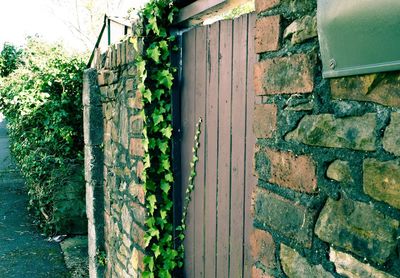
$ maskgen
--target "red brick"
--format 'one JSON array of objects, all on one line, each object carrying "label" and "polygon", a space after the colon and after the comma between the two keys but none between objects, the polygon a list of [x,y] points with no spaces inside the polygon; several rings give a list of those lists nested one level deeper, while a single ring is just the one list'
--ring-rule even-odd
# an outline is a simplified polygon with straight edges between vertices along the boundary
[{"label": "red brick", "polygon": [[255,8],[257,13],[259,13],[266,10],[270,9],[279,5],[280,1],[281,0],[256,0],[255,3]]},{"label": "red brick", "polygon": [[132,226],[130,236],[131,234],[133,242],[140,246],[143,249],[145,249],[145,244],[144,239],[145,231],[134,222],[132,222]]},{"label": "red brick", "polygon": [[267,269],[273,269],[276,267],[275,256],[275,244],[271,234],[265,231],[257,229],[254,229],[250,236],[250,244],[252,257],[254,262],[259,262],[263,264]]},{"label": "red brick", "polygon": [[[303,155],[296,156],[296,155],[290,152],[282,152],[269,149],[260,148],[255,156],[256,162],[256,172],[259,178],[267,181],[271,183],[297,191],[309,193],[317,193],[317,186],[316,167],[314,161],[309,156]],[[267,159],[269,162],[263,162],[263,159]]]},{"label": "red brick", "polygon": [[280,15],[274,16],[264,17],[256,20],[255,41],[255,49],[256,53],[260,53],[270,51],[274,51],[279,49],[280,35]]},{"label": "red brick", "polygon": [[135,156],[144,156],[144,150],[142,140],[141,138],[131,138],[130,141],[129,149],[130,155]]},{"label": "red brick", "polygon": [[253,266],[251,272],[251,277],[254,278],[275,278],[272,276],[260,269],[255,266]]},{"label": "red brick", "polygon": [[286,94],[303,93],[312,93],[314,86],[313,78],[315,65],[315,55],[297,54],[289,57],[282,57],[266,60],[255,64],[254,69],[254,86],[256,95]]},{"label": "red brick", "polygon": [[141,180],[142,178],[142,174],[144,169],[144,165],[142,161],[138,161],[138,162],[136,166],[136,173],[137,177]]},{"label": "red brick", "polygon": [[254,109],[253,120],[253,132],[256,138],[271,138],[273,134],[276,130],[277,118],[277,106],[273,104],[256,104]]}]

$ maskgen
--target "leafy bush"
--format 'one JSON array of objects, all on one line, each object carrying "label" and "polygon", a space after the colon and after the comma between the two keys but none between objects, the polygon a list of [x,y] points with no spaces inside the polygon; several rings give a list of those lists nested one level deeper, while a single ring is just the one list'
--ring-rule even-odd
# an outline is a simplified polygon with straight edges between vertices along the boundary
[{"label": "leafy bush", "polygon": [[9,75],[12,72],[17,69],[21,62],[21,58],[22,50],[12,45],[11,44],[5,43],[2,50],[0,54],[0,77],[5,77]]},{"label": "leafy bush", "polygon": [[43,231],[48,234],[64,232],[84,232],[85,222],[85,215],[83,167],[83,143],[82,110],[81,95],[83,70],[85,66],[82,57],[68,55],[60,45],[52,45],[42,42],[37,38],[29,38],[21,54],[22,64],[8,76],[0,80],[0,109],[5,115],[8,121],[11,151],[17,162],[26,181],[30,200],[29,207]]}]

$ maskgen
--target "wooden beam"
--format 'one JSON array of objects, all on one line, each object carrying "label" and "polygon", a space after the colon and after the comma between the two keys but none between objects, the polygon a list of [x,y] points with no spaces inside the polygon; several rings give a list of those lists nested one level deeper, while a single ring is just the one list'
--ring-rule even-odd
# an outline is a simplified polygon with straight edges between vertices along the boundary
[{"label": "wooden beam", "polygon": [[199,0],[181,9],[177,19],[175,23],[177,24],[187,20],[208,10],[216,6],[224,3],[228,1],[229,0]]}]

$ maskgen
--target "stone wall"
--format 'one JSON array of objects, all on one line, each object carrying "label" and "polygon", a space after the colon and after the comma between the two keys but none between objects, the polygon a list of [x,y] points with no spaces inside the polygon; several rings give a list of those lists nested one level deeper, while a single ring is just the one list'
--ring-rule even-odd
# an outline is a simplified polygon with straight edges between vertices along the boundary
[{"label": "stone wall", "polygon": [[331,79],[322,79],[316,24],[316,0],[256,0],[257,21],[255,42],[259,60],[254,67],[255,75],[254,79],[256,98],[253,129],[258,139],[255,147],[254,172],[258,179],[253,198],[254,231],[251,236],[251,247],[253,259],[252,277],[337,277],[341,275],[351,277],[400,277],[399,239],[400,199],[400,72],[395,72]]},{"label": "stone wall", "polygon": [[[106,262],[105,277],[137,277],[142,269],[144,224],[145,218],[144,198],[145,194],[140,178],[143,165],[141,159],[143,155],[142,139],[143,121],[140,115],[142,108],[142,103],[140,94],[137,90],[136,70],[134,60],[136,54],[132,44],[127,40],[118,44],[111,46],[105,54],[96,53],[96,59],[94,63],[96,70],[92,69],[85,74],[96,74],[92,91],[97,91],[97,102],[86,106],[85,111],[90,109],[95,116],[87,115],[84,120],[92,125],[84,132],[89,135],[92,129],[96,135],[95,142],[86,141],[87,202],[94,211],[88,208],[89,228],[89,247],[91,263],[91,277],[102,277],[102,269],[99,262],[105,250]],[[101,177],[101,188],[93,187],[92,175],[96,178]],[[91,152],[95,153],[100,147],[102,153],[98,154],[99,159],[93,159]],[[96,235],[98,229],[104,229],[103,239],[99,231]],[[96,165],[100,167],[101,171],[96,173]]]}]

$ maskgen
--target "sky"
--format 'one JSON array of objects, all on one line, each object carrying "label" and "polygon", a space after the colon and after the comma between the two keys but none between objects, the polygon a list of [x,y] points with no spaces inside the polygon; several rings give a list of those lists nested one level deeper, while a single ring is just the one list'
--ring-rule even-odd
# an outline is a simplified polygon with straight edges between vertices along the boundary
[{"label": "sky", "polygon": [[[85,49],[85,45],[77,37],[65,23],[70,20],[74,20],[75,16],[71,8],[68,8],[68,5],[61,5],[60,2],[69,3],[79,2],[84,0],[57,0],[56,0],[1,0],[0,21],[0,50],[5,41],[21,47],[24,43],[26,36],[33,36],[37,34],[47,41],[63,41],[66,46],[79,51]],[[133,7],[137,8],[143,5],[145,0],[114,0],[119,3],[118,8],[108,12],[114,15],[119,15],[123,16],[127,14],[128,8]]]}]

